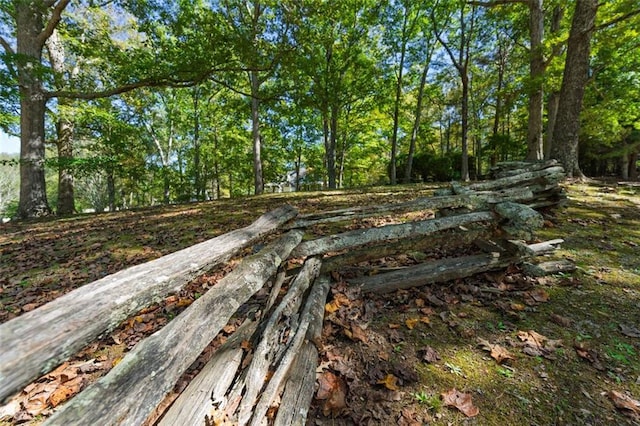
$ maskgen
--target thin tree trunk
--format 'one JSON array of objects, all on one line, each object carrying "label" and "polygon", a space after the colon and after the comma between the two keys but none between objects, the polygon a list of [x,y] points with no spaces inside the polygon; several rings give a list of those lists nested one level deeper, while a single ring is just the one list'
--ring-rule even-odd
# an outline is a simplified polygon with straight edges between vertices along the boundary
[{"label": "thin tree trunk", "polygon": [[337,189],[336,168],[336,150],[338,126],[338,119],[339,109],[337,104],[333,103],[330,110],[329,133],[329,138],[327,150],[327,163],[328,185],[329,189]]},{"label": "thin tree trunk", "polygon": [[585,87],[588,79],[590,48],[590,43],[594,28],[594,24],[599,4],[597,0],[577,0],[567,47],[567,54],[560,95],[557,119],[553,136],[553,157],[563,164],[568,177],[583,177],[578,161],[578,149],[580,125],[580,116]]},{"label": "thin tree trunk", "polygon": [[409,11],[405,9],[402,30],[401,50],[400,55],[400,61],[398,67],[398,75],[396,81],[393,117],[393,123],[391,145],[390,174],[390,181],[391,185],[396,185],[397,181],[396,170],[396,163],[398,140],[398,133],[400,109],[400,105],[402,94],[403,74],[406,51],[407,26],[409,15]]},{"label": "thin tree trunk", "polygon": [[200,89],[196,87],[193,91],[194,123],[194,183],[197,201],[198,199],[200,201],[204,199],[204,186],[201,182],[200,157],[200,133],[199,110],[199,101]]},{"label": "thin tree trunk", "polygon": [[406,166],[405,167],[404,177],[405,183],[411,183],[412,168],[412,164],[415,152],[415,147],[420,126],[422,111],[422,106],[424,94],[424,90],[429,69],[432,50],[430,50],[427,55],[426,62],[424,66],[420,81],[416,104],[414,123],[412,129]]},{"label": "thin tree trunk", "polygon": [[262,194],[264,189],[262,164],[261,155],[261,141],[259,115],[259,108],[260,104],[259,97],[260,83],[259,76],[257,71],[250,71],[251,89],[251,108],[252,130],[253,154],[254,184],[255,195]]},{"label": "thin tree trunk", "polygon": [[[71,100],[64,98],[58,99],[58,114],[56,126],[57,139],[56,143],[58,152],[58,188],[57,215],[69,215],[75,213],[74,190],[74,178],[71,164],[73,159],[73,142],[74,124],[69,118],[70,114],[68,110],[72,105]],[[52,69],[55,74],[55,85],[58,90],[62,90],[65,85],[64,77],[65,71],[65,52],[58,32],[54,30],[46,44]],[[71,73],[72,76],[76,73]]]},{"label": "thin tree trunk", "polygon": [[529,0],[530,21],[529,24],[531,44],[530,61],[530,74],[531,86],[529,100],[529,112],[527,146],[527,160],[534,161],[543,159],[543,141],[542,137],[543,129],[543,77],[545,69],[545,63],[542,48],[542,42],[544,34],[544,23],[543,0]]}]

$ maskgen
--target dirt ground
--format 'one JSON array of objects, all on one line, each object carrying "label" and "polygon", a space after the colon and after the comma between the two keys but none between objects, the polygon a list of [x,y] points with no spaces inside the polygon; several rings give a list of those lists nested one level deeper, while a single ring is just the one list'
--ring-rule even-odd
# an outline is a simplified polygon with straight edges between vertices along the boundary
[{"label": "dirt ground", "polygon": [[[579,268],[573,273],[538,278],[527,276],[518,266],[461,280],[379,295],[363,294],[345,282],[350,278],[397,268],[428,259],[460,254],[434,248],[348,267],[332,275],[334,281],[326,311],[318,384],[338,399],[318,394],[312,405],[308,425],[418,425],[422,424],[445,425],[640,425],[640,191],[637,187],[599,184],[575,184],[568,187],[569,201],[565,208],[545,211],[545,229],[537,235],[538,240],[564,239],[561,249],[551,256],[573,260]],[[250,223],[257,215],[286,202],[306,213],[357,205],[402,201],[432,193],[432,185],[319,193],[280,194],[34,222],[14,222],[0,226],[0,322],[7,321],[77,287],[134,264],[141,263]],[[183,291],[139,313],[102,340],[93,343],[64,365],[31,385],[0,410],[0,425],[40,423],[53,409],[106,372],[143,337],[162,327],[234,266],[233,261],[227,267],[198,278]],[[219,336],[177,385],[178,392],[211,355],[224,336]],[[350,228],[377,224],[360,222],[341,225]],[[387,216],[376,221],[406,220]],[[224,331],[228,334],[236,328],[233,322]]]}]

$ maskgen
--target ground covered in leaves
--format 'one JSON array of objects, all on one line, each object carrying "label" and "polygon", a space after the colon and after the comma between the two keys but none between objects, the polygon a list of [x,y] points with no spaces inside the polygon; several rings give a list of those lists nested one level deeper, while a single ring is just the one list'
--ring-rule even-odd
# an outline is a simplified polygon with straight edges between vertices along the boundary
[{"label": "ground covered in leaves", "polygon": [[[317,390],[307,424],[328,425],[362,424],[595,425],[640,424],[640,187],[596,184],[570,186],[568,207],[545,213],[546,228],[537,235],[540,240],[562,238],[566,241],[552,257],[572,259],[578,266],[577,273],[540,278],[527,277],[518,267],[452,282],[379,295],[363,294],[345,282],[351,277],[402,267],[428,258],[463,254],[421,250],[357,265],[333,273],[333,287],[327,304]],[[403,201],[431,193],[434,187],[414,186],[319,193],[281,194],[35,222],[13,222],[0,227],[0,323],[13,318],[82,285],[129,266],[144,262],[245,225],[262,213],[286,202],[306,213],[358,205]],[[198,278],[180,293],[140,312],[103,339],[93,343],[71,360],[27,387],[18,397],[0,409],[0,425],[23,423],[38,424],[48,413],[114,366],[139,340],[165,325],[235,265],[231,264]],[[226,337],[221,334],[177,384],[178,393]],[[369,226],[416,218],[386,217],[341,225],[343,227]],[[223,334],[234,332],[236,323],[229,323]],[[263,294],[258,294],[252,303],[258,303]]]}]

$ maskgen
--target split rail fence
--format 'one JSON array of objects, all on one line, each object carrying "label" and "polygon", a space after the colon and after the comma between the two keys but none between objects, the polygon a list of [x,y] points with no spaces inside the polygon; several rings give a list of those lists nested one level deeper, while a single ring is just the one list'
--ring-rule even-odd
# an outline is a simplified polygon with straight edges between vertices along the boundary
[{"label": "split rail fence", "polygon": [[[368,292],[384,292],[467,277],[477,273],[505,267],[512,263],[526,264],[533,275],[572,269],[566,262],[545,262],[535,265],[535,256],[553,250],[562,240],[525,244],[544,223],[541,214],[534,209],[561,204],[565,198],[559,183],[565,177],[562,168],[554,162],[539,163],[504,163],[494,169],[494,180],[466,185],[454,184],[431,197],[419,198],[408,202],[299,215],[293,207],[283,206],[267,213],[248,226],[141,265],[135,266],[81,287],[41,307],[0,325],[0,401],[5,401],[36,378],[47,373],[89,344],[144,308],[177,292],[198,275],[224,264],[247,247],[262,247],[256,254],[243,258],[236,268],[159,331],[139,342],[110,372],[57,409],[45,425],[95,424],[106,425],[141,425],[153,421],[160,425],[221,423],[263,425],[268,411],[275,425],[304,424],[314,391],[325,304],[331,286],[330,272],[354,264],[405,252],[439,247],[478,246],[480,253],[431,261],[351,281]],[[158,416],[157,408],[182,375],[239,310],[259,290],[270,293],[259,312],[250,317],[232,334],[166,412]],[[349,231],[305,240],[308,230],[318,225],[417,211],[434,211],[435,218]],[[243,346],[246,341],[252,341],[250,352]],[[270,243],[262,245],[268,235]]]}]

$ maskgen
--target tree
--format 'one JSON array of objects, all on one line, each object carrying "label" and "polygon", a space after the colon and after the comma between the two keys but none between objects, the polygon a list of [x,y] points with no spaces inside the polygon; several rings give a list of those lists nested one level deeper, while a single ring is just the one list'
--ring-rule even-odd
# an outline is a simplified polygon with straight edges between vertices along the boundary
[{"label": "tree", "polygon": [[[474,32],[474,27],[476,20],[476,9],[475,5],[471,5],[471,12],[467,11],[468,4],[464,1],[457,1],[452,5],[458,8],[457,12],[459,16],[457,23],[459,26],[457,33],[457,40],[451,42],[449,36],[444,34],[444,30],[441,21],[442,17],[436,17],[435,12],[431,12],[431,21],[435,35],[440,43],[446,51],[451,61],[455,67],[460,77],[462,89],[461,112],[462,149],[461,170],[461,178],[464,182],[469,180],[468,143],[469,121],[469,70],[471,43]],[[450,20],[451,14],[445,18],[446,23]],[[453,11],[444,13],[457,13]],[[453,45],[457,41],[457,45]]]},{"label": "tree", "polygon": [[584,177],[578,163],[578,149],[580,125],[580,116],[585,88],[589,78],[590,43],[595,27],[595,20],[599,4],[597,0],[577,0],[567,47],[567,51],[556,121],[553,138],[552,156],[563,164],[568,177]]}]

